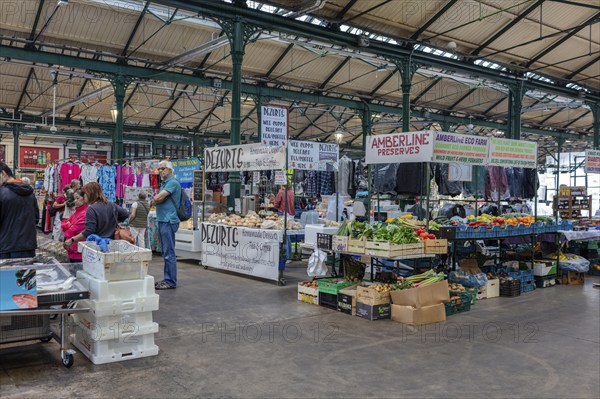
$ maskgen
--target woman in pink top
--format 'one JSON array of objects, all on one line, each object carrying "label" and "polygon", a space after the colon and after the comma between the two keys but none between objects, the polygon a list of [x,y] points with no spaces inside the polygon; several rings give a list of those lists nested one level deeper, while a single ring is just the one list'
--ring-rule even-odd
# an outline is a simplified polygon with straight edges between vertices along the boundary
[{"label": "woman in pink top", "polygon": [[[67,219],[62,221],[61,229],[64,233],[65,239],[67,240],[75,236],[84,231],[86,218],[86,213],[88,206],[84,198],[84,194],[82,189],[78,189],[74,194],[75,202],[75,212]],[[82,254],[77,251],[77,242],[73,242],[67,249],[69,260],[73,263],[82,262]]]}]

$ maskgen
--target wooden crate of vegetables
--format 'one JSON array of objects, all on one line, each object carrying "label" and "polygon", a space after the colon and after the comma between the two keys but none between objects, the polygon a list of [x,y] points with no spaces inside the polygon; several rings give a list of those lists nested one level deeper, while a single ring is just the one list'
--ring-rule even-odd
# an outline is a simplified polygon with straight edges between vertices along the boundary
[{"label": "wooden crate of vegetables", "polygon": [[347,252],[349,252],[359,254],[365,254],[365,247],[366,241],[363,239],[348,238],[348,247]]},{"label": "wooden crate of vegetables", "polygon": [[385,304],[390,302],[390,292],[393,288],[392,284],[385,284],[378,283],[374,284],[369,284],[371,285],[364,284],[357,286],[357,297],[359,302],[371,305]]},{"label": "wooden crate of vegetables", "polygon": [[319,305],[319,296],[318,285],[317,281],[314,280],[310,282],[302,282],[298,283],[298,300],[304,302],[312,304]]}]

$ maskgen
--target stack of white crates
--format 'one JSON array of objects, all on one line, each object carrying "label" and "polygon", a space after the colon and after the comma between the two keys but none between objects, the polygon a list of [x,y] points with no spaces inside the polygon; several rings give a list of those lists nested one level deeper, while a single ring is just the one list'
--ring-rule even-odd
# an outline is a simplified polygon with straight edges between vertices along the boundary
[{"label": "stack of white crates", "polygon": [[150,250],[132,245],[125,241],[114,241],[109,244],[108,252],[102,252],[96,243],[89,242],[79,243],[79,250],[82,254],[83,270],[77,273],[77,279],[90,293],[90,299],[79,301],[77,307],[91,309],[88,313],[73,314],[74,332],[71,338],[74,345],[95,364],[103,364],[156,355],[160,349],[154,343],[154,336],[158,331],[158,324],[153,321],[152,312],[159,309],[159,296],[155,293],[154,278],[146,274],[152,255]]}]

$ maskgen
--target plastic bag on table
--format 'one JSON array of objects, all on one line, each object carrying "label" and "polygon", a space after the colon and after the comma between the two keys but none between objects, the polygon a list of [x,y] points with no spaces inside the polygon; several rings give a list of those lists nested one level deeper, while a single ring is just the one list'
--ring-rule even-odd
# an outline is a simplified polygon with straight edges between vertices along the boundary
[{"label": "plastic bag on table", "polygon": [[458,271],[454,271],[449,274],[448,280],[452,283],[457,283],[461,284],[466,287],[479,287],[487,285],[487,278],[484,273],[472,274],[468,274],[464,272]]},{"label": "plastic bag on table", "polygon": [[584,273],[589,271],[590,261],[580,256],[572,254],[565,254],[572,259],[566,260],[559,260],[559,268],[562,270],[566,270]]},{"label": "plastic bag on table", "polygon": [[325,263],[327,256],[326,252],[316,249],[310,257],[308,262],[307,273],[308,276],[313,277],[325,276],[328,272],[328,269]]}]

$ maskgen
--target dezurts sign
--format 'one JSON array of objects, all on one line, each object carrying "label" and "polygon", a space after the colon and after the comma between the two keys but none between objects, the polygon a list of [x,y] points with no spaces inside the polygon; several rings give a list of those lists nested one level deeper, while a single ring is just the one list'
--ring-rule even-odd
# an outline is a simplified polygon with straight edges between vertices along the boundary
[{"label": "dezurts sign", "polygon": [[285,170],[286,151],[285,147],[268,147],[260,143],[233,146],[211,147],[205,149],[205,172],[212,172],[249,171],[264,170]]},{"label": "dezurts sign", "polygon": [[282,239],[282,230],[264,230],[207,223],[202,223],[202,265],[277,281],[279,276],[279,243]]},{"label": "dezurts sign", "polygon": [[261,139],[263,144],[269,146],[285,146],[287,140],[288,120],[288,108],[268,106],[261,106]]},{"label": "dezurts sign", "polygon": [[289,141],[288,156],[288,163],[290,167],[296,170],[316,170],[323,171],[327,170],[327,164],[335,163],[338,162],[339,154],[339,147],[337,144],[302,141]]}]

